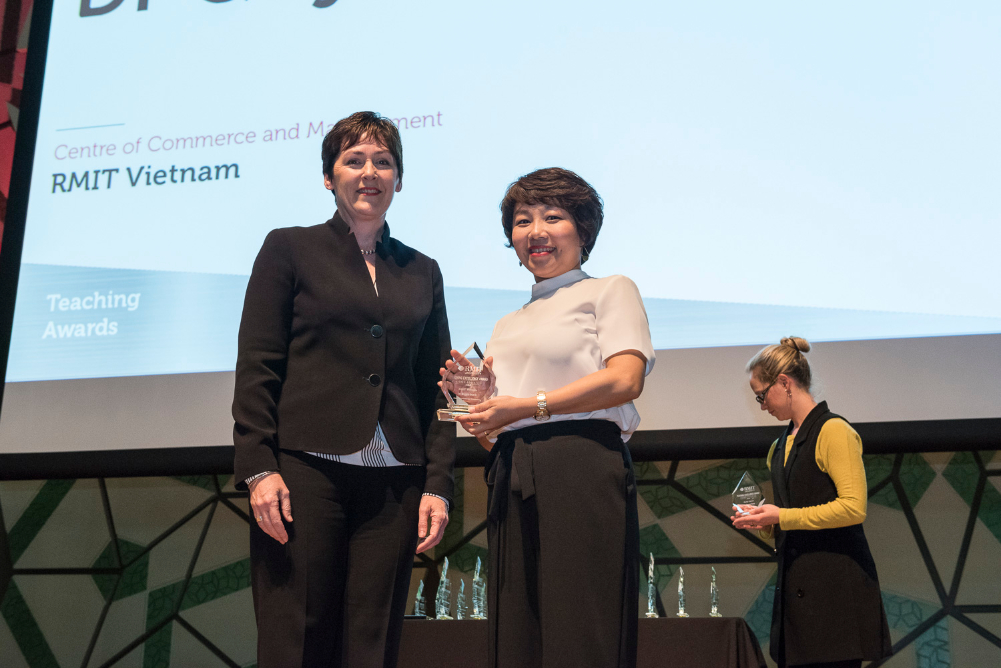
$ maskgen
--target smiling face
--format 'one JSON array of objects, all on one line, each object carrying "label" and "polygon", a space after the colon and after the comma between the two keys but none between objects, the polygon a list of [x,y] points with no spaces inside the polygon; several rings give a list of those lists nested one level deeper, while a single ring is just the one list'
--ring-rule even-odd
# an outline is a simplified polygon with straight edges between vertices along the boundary
[{"label": "smiling face", "polygon": [[400,191],[402,186],[393,156],[385,146],[363,137],[358,143],[343,149],[335,161],[330,175],[324,175],[325,187],[334,192],[338,209],[349,224],[371,222],[382,223],[395,193]]},{"label": "smiling face", "polygon": [[576,225],[569,213],[558,207],[545,204],[520,204],[515,208],[511,240],[520,261],[539,281],[558,276],[581,266],[581,242]]}]

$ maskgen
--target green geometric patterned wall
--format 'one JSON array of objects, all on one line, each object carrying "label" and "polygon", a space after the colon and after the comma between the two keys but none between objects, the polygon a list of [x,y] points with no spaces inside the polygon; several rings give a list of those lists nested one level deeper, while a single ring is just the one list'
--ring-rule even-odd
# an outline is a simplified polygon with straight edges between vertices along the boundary
[{"label": "green geometric patterned wall", "polygon": [[[0,496],[16,573],[0,606],[0,668],[103,666],[146,668],[255,665],[255,631],[250,593],[246,501],[225,476],[200,477],[0,482]],[[996,668],[1001,662],[1001,458],[992,453],[944,453],[865,456],[871,502],[865,527],[878,568],[892,636],[898,651],[885,666],[933,668]],[[729,527],[729,493],[742,472],[748,469],[760,483],[769,478],[763,460],[637,462],[640,485],[640,557],[654,553],[662,605],[669,614],[676,605],[677,567],[684,564],[689,614],[708,615],[710,566],[716,565],[723,615],[745,617],[767,652],[775,569],[768,544]],[[458,470],[456,500],[443,541],[432,554],[417,556],[410,599],[422,577],[433,592],[442,559],[448,555],[452,577],[465,579],[468,592],[477,555],[486,563],[486,490],[481,469]],[[645,612],[645,598],[636,613]]]},{"label": "green geometric patterned wall", "polygon": [[224,476],[1,483],[0,490],[15,569],[13,580],[0,607],[0,666],[131,666],[146,668],[174,666],[253,666],[255,633],[251,606],[245,494],[235,492]]}]

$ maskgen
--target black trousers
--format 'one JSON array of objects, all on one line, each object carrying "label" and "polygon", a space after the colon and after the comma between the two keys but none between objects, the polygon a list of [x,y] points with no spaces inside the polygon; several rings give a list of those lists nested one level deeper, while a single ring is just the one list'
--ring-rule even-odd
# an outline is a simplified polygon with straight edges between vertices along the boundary
[{"label": "black trousers", "polygon": [[251,560],[253,596],[258,629],[258,668],[395,668],[398,656],[402,624],[417,539],[417,522],[425,475],[425,468],[408,466],[371,468],[336,463],[302,453],[280,451],[281,475],[290,492],[293,522],[285,524],[290,540],[283,546],[254,525],[251,530]]},{"label": "black trousers", "polygon": [[630,668],[635,667],[638,607],[638,526],[635,481],[629,456],[616,425],[601,419],[543,424],[502,434],[489,457],[486,476],[489,489],[488,532],[489,551],[488,632],[489,667],[494,668],[555,668],[559,667]]}]

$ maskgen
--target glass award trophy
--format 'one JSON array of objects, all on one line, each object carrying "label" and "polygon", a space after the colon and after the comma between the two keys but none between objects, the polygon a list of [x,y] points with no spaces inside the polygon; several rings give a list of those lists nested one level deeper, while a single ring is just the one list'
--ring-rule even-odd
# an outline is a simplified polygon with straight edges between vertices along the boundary
[{"label": "glass award trophy", "polygon": [[685,610],[684,574],[683,567],[679,567],[680,577],[679,575],[678,592],[678,610],[677,617],[689,617]]},{"label": "glass award trophy", "polygon": [[722,617],[718,610],[718,603],[719,605],[717,582],[715,568],[712,566],[711,593],[711,604],[710,617]]},{"label": "glass award trophy", "polygon": [[748,513],[740,508],[744,505],[749,505],[757,507],[761,506],[765,500],[761,489],[754,481],[749,472],[745,471],[733,492],[731,496],[734,509],[738,515],[745,515]]},{"label": "glass award trophy", "polygon": [[466,619],[467,606],[466,603],[466,597],[464,589],[465,584],[465,580],[460,580],[460,589],[457,596],[456,613],[456,620],[462,620]]},{"label": "glass award trophy", "polygon": [[658,618],[659,616],[656,610],[656,600],[657,592],[655,584],[655,573],[654,569],[655,565],[654,556],[651,552],[650,555],[647,577],[648,579],[648,596],[646,618]]},{"label": "glass award trophy", "polygon": [[436,598],[436,620],[452,620],[453,618],[450,614],[450,606],[451,588],[447,572],[448,570],[448,559],[447,556],[444,560],[443,568]]},{"label": "glass award trophy", "polygon": [[[493,391],[494,383],[493,374],[483,369],[483,355],[475,342],[461,355],[461,359],[456,361],[458,366],[457,371],[448,373],[441,386],[447,401],[447,408],[437,410],[438,420],[454,422],[456,417],[469,414],[470,406],[486,400]],[[468,359],[468,355],[475,351],[479,358]]]},{"label": "glass award trophy", "polygon": [[486,619],[486,584],[484,579],[481,575],[481,558],[477,557],[476,565],[472,583],[472,610],[471,619]]},{"label": "glass award trophy", "polygon": [[426,617],[425,610],[425,605],[423,595],[424,583],[422,579],[418,586],[414,608],[414,615],[417,616]]}]

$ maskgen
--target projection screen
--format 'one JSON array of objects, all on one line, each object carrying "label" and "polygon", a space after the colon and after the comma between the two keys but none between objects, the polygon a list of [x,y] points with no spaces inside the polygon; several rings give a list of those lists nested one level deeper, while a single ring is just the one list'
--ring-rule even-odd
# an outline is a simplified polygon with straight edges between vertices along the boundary
[{"label": "projection screen", "polygon": [[6,282],[10,340],[0,425],[0,455],[232,445],[230,407],[237,332],[248,275],[266,233],[277,227],[320,224],[334,213],[334,200],[322,184],[320,141],[333,122],[357,110],[372,109],[395,121],[403,138],[405,175],[387,218],[395,237],[437,259],[442,268],[453,343],[486,342],[496,319],[528,302],[531,278],[506,246],[497,207],[508,183],[535,168],[562,165],[592,182],[605,201],[605,224],[585,271],[594,276],[625,274],[636,282],[644,298],[658,359],[641,400],[642,430],[775,424],[753,402],[742,366],[758,347],[792,333],[810,339],[820,396],[860,422],[1001,417],[1001,218],[999,101],[1001,6],[984,1],[951,6],[888,2],[857,9],[789,3],[515,1],[503,3],[372,1],[38,0],[35,10],[26,94],[38,100],[34,118],[22,118],[11,211],[2,251]]}]

